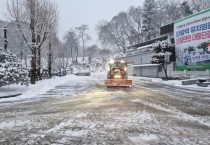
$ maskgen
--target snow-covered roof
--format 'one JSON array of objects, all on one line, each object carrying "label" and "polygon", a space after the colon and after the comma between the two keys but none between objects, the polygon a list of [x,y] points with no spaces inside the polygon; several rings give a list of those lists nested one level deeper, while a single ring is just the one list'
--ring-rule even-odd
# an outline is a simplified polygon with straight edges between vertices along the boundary
[{"label": "snow-covered roof", "polygon": [[128,66],[135,67],[140,67],[153,66],[160,66],[160,64],[135,64],[137,65],[128,64]]},{"label": "snow-covered roof", "polygon": [[139,50],[147,48],[152,48],[153,45],[151,43],[150,45],[146,45],[146,46],[139,47],[135,49],[131,48],[133,49],[128,49],[127,52],[136,51],[134,50]]},{"label": "snow-covered roof", "polygon": [[128,49],[126,52],[134,51],[136,49]]},{"label": "snow-covered roof", "polygon": [[141,46],[143,47],[138,47],[137,50],[140,50],[145,48],[149,48],[153,46],[153,44],[149,44],[151,45]]},{"label": "snow-covered roof", "polygon": [[137,44],[133,45],[127,47],[128,51],[130,49],[135,49],[139,47],[143,47],[149,45],[150,45],[158,41],[161,41],[169,39],[168,38],[168,36],[163,36],[147,41]]}]

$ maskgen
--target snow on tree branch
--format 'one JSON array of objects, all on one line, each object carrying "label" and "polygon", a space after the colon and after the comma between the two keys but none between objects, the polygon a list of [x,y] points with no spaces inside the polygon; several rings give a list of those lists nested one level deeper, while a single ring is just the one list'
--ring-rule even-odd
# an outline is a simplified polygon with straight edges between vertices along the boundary
[{"label": "snow on tree branch", "polygon": [[167,79],[168,77],[166,67],[167,66],[167,62],[171,60],[168,59],[167,61],[167,57],[171,55],[172,55],[173,50],[175,49],[173,44],[172,43],[167,41],[167,40],[163,41],[157,41],[157,42],[153,44],[153,50],[156,54],[152,56],[152,58],[151,63],[156,64],[161,64],[163,67],[166,77]]},{"label": "snow on tree branch", "polygon": [[167,56],[173,54],[171,53],[173,48],[174,48],[174,44],[172,44],[172,43],[167,41],[167,40],[163,41],[157,41],[157,42],[153,44],[153,51],[157,54],[155,55],[163,56]]}]

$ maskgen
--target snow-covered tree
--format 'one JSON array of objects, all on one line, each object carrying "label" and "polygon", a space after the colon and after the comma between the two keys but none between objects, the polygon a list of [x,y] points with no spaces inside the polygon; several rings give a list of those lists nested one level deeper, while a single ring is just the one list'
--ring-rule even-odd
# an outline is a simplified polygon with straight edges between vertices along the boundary
[{"label": "snow-covered tree", "polygon": [[186,1],[184,1],[180,4],[182,16],[185,17],[193,14],[193,12],[188,1],[184,0]]},{"label": "snow-covered tree", "polygon": [[101,23],[97,26],[99,41],[100,39],[101,43],[104,47],[113,49],[114,52],[117,52],[116,51],[125,53],[126,51],[127,46],[131,45],[134,43],[134,39],[132,37],[133,34],[131,33],[135,33],[134,30],[134,29],[129,20],[128,15],[126,12],[120,12],[118,15],[114,16],[110,22],[105,22],[107,21],[99,22]]},{"label": "snow-covered tree", "polygon": [[37,60],[37,50],[38,52],[38,68],[40,67],[41,57],[40,59],[41,52],[41,48],[43,44],[46,40],[50,33],[49,32],[56,29],[57,23],[57,5],[55,2],[48,0],[10,0],[7,2],[8,8],[8,13],[9,17],[12,22],[15,22],[15,24],[18,28],[26,44],[31,51],[32,56],[31,65],[31,84],[35,84],[36,80]]},{"label": "snow-covered tree", "polygon": [[89,34],[86,32],[89,30],[88,25],[83,25],[85,24],[82,25],[78,27],[76,27],[76,29],[78,32],[79,33],[79,37],[82,43],[83,53],[83,59],[84,61],[85,53],[84,55],[85,51],[85,47],[86,41],[87,43],[90,39],[91,41],[91,38]]},{"label": "snow-covered tree", "polygon": [[12,84],[15,83],[24,83],[28,84],[29,80],[28,75],[27,77],[28,72],[26,68],[22,67],[21,61],[19,60],[18,60],[17,56],[9,51],[6,50],[1,47],[0,48],[0,87],[6,85]]},{"label": "snow-covered tree", "polygon": [[167,64],[168,60],[166,58],[171,55],[172,55],[173,49],[175,49],[173,44],[167,41],[159,41],[153,44],[153,50],[156,54],[152,56],[152,58],[151,63],[155,64],[159,64],[162,65],[165,73],[166,79],[168,79],[167,70]]},{"label": "snow-covered tree", "polygon": [[87,47],[86,51],[85,52],[86,55],[89,59],[89,63],[91,63],[91,61],[94,57],[95,58],[99,56],[99,50],[100,50],[98,46],[94,44],[94,45]]},{"label": "snow-covered tree", "polygon": [[143,42],[142,27],[142,21],[143,21],[142,17],[143,11],[142,13],[142,9],[139,5],[138,7],[131,6],[128,11],[128,16],[129,22],[132,27],[130,34],[131,36],[129,37],[132,43],[133,44],[137,44]]},{"label": "snow-covered tree", "polygon": [[157,11],[157,4],[155,0],[145,0],[143,6],[143,16],[142,14],[143,20],[143,30],[142,30],[146,41],[157,36],[157,27],[156,23],[155,18]]},{"label": "snow-covered tree", "polygon": [[205,9],[210,8],[210,0],[191,0],[190,2],[193,12],[199,12]]},{"label": "snow-covered tree", "polygon": [[124,48],[125,41],[124,37],[118,37],[120,36],[115,34],[117,34],[116,28],[113,24],[112,22],[102,21],[101,21],[99,25],[98,23],[97,29],[98,33],[98,37],[103,47],[111,49],[115,51],[121,51],[119,52],[123,51],[123,46]]},{"label": "snow-covered tree", "polygon": [[166,14],[166,18],[168,21],[169,22],[165,24],[167,24],[171,23],[181,18],[181,15],[179,11],[180,10],[179,5],[179,0],[174,0],[172,1],[170,0],[168,1],[169,3],[166,8],[165,12]]},{"label": "snow-covered tree", "polygon": [[77,60],[79,53],[79,39],[77,34],[74,29],[71,29],[67,32],[66,33],[64,37],[64,49],[66,52],[65,51],[66,56],[64,57],[69,58],[71,57],[73,63],[75,60],[76,64],[78,60]]}]

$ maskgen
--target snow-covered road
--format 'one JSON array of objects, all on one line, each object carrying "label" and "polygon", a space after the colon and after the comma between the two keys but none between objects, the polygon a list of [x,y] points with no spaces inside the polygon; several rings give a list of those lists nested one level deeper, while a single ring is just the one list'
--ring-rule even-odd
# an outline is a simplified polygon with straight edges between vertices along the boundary
[{"label": "snow-covered road", "polygon": [[105,88],[102,83],[106,76],[99,73],[89,77],[77,76],[72,76],[66,77],[65,83],[60,83],[46,92],[37,93],[37,96],[29,98],[22,96],[18,99],[6,99],[0,102],[0,144],[54,144],[58,145],[63,144],[117,144],[121,145],[140,144],[165,144],[169,145],[186,144],[195,144],[208,145],[210,142],[210,96],[208,91],[204,91],[188,90],[181,88],[164,84],[154,83],[150,81],[137,78],[132,78],[135,84],[130,88]]}]

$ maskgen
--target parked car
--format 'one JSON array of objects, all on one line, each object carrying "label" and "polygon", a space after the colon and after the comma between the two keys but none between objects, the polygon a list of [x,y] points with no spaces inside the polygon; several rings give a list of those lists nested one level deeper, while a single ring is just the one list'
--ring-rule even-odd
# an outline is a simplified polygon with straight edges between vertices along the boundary
[{"label": "parked car", "polygon": [[59,76],[63,76],[67,75],[67,71],[64,69],[59,69],[59,71],[54,73],[54,75]]},{"label": "parked car", "polygon": [[79,70],[73,74],[76,74],[74,75],[83,76],[90,76],[91,74],[89,70]]}]

